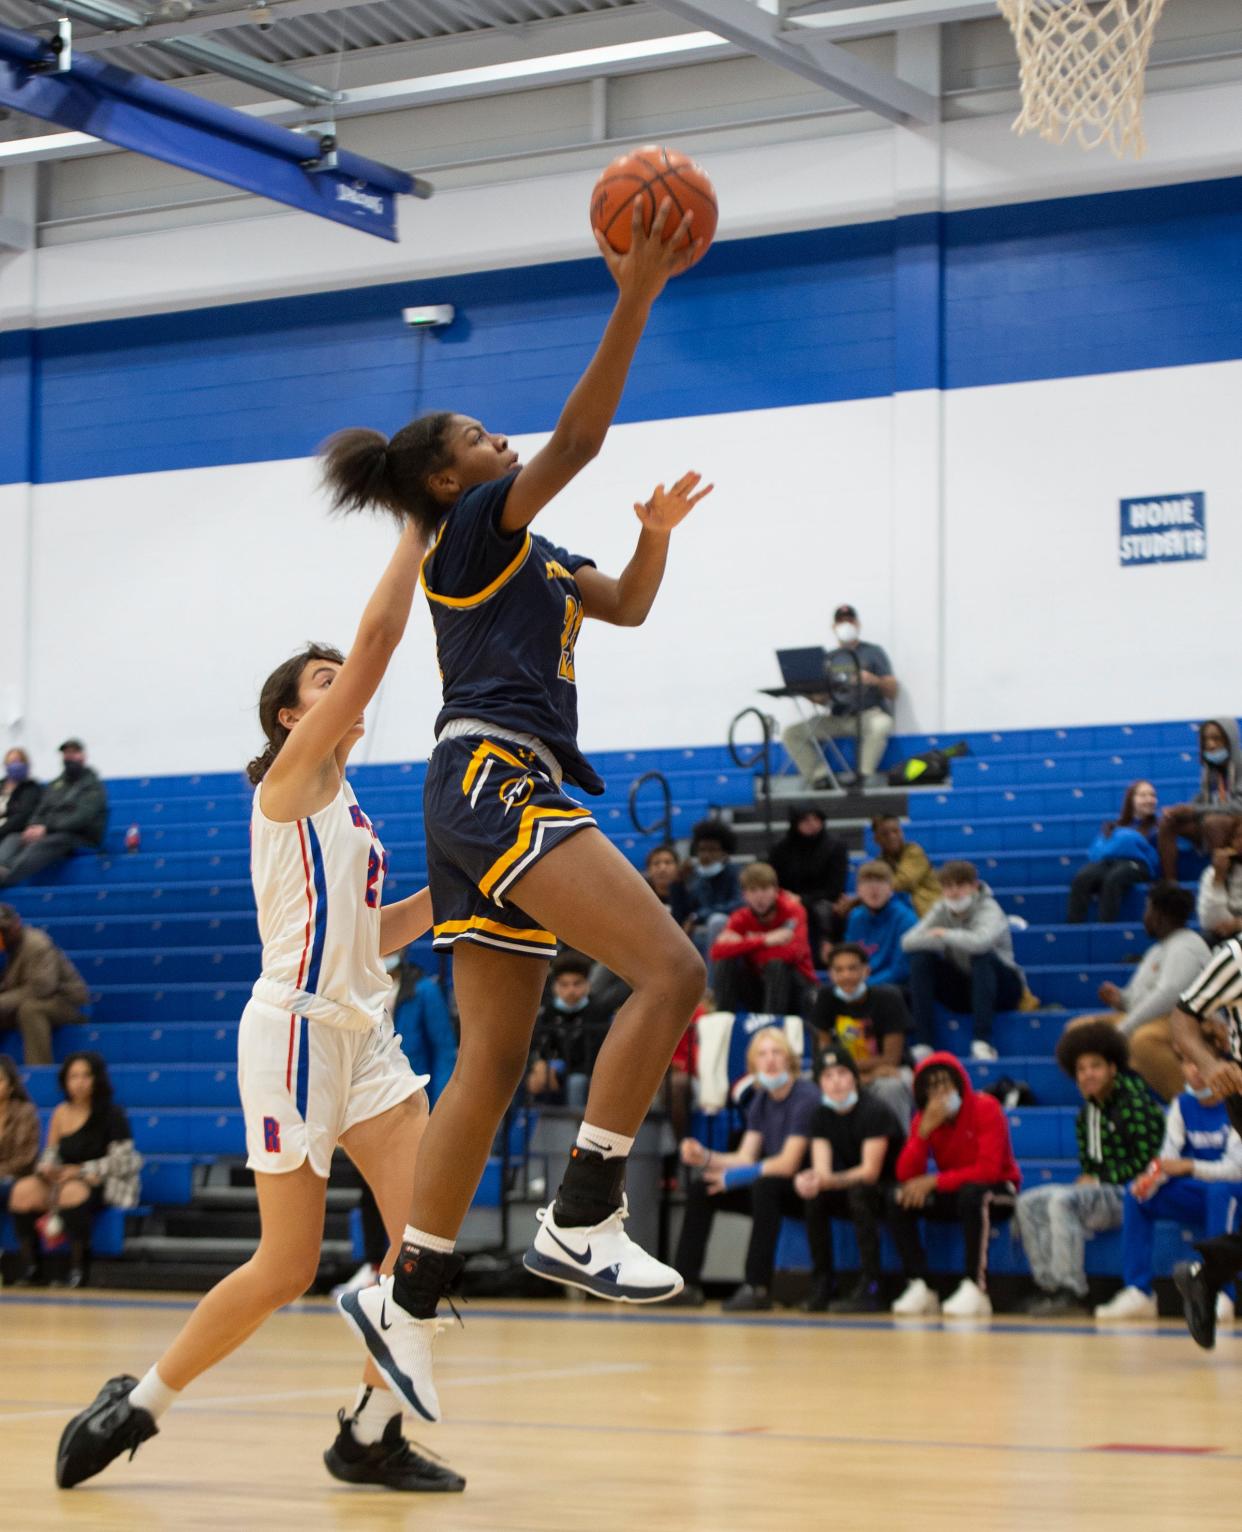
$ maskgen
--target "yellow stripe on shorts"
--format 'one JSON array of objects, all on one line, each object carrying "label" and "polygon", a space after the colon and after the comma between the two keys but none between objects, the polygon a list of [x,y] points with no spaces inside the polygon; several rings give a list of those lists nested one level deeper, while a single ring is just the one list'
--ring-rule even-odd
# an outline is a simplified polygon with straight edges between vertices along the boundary
[{"label": "yellow stripe on shorts", "polygon": [[542,821],[553,820],[569,820],[593,817],[590,810],[582,807],[566,809],[530,805],[523,810],[517,837],[513,846],[494,862],[478,883],[479,891],[486,897],[492,897],[492,891],[507,871],[527,853],[537,824]]}]

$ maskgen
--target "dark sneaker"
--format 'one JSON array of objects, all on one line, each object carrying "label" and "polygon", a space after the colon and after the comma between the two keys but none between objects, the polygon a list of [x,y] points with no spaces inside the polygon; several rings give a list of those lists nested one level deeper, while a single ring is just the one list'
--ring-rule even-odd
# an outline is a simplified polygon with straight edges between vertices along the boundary
[{"label": "dark sneaker", "polygon": [[863,1314],[880,1312],[884,1307],[877,1283],[863,1280],[857,1283],[850,1291],[839,1299],[830,1303],[829,1312],[836,1314]]},{"label": "dark sneaker", "polygon": [[698,1283],[686,1283],[682,1290],[668,1301],[666,1306],[672,1308],[680,1307],[691,1308],[702,1308],[706,1302],[704,1290]]},{"label": "dark sneaker", "polygon": [[808,1313],[821,1313],[828,1312],[832,1298],[833,1284],[829,1281],[814,1281],[810,1290],[799,1305],[800,1311]]},{"label": "dark sneaker", "polygon": [[139,1380],[127,1374],[108,1380],[88,1408],[73,1418],[65,1428],[59,1443],[56,1465],[56,1482],[60,1488],[70,1488],[96,1475],[127,1450],[132,1458],[140,1445],[159,1432],[151,1415],[145,1410],[131,1406],[129,1396]]},{"label": "dark sneaker", "polygon": [[1069,1289],[1061,1289],[1051,1293],[1042,1293],[1027,1305],[1025,1312],[1032,1317],[1043,1318],[1059,1318],[1084,1314],[1087,1307],[1086,1301]]},{"label": "dark sneaker", "polygon": [[1197,1261],[1177,1262],[1172,1271],[1173,1280],[1182,1298],[1187,1325],[1194,1342],[1205,1350],[1214,1349],[1216,1333],[1216,1295],[1204,1274],[1202,1263]]},{"label": "dark sneaker", "polygon": [[767,1290],[762,1288],[754,1288],[744,1283],[722,1306],[723,1311],[730,1313],[767,1311],[772,1309],[773,1301]]},{"label": "dark sneaker", "polygon": [[338,1411],[339,1433],[333,1444],[324,1454],[324,1463],[333,1477],[346,1483],[382,1486],[396,1491],[442,1493],[461,1492],[465,1487],[465,1479],[439,1460],[434,1461],[415,1452],[402,1433],[400,1416],[396,1415],[388,1422],[380,1442],[364,1445],[355,1440],[351,1419],[342,1408]]}]

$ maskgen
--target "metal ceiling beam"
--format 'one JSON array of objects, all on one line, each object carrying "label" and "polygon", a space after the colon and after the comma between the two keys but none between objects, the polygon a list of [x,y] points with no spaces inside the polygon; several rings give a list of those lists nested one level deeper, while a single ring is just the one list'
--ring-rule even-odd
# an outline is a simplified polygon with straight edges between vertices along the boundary
[{"label": "metal ceiling beam", "polygon": [[856,5],[817,14],[802,10],[788,14],[781,36],[795,40],[798,33],[812,31],[819,36],[841,41],[899,31],[909,28],[1000,17],[996,0],[882,0],[882,4]]},{"label": "metal ceiling beam", "polygon": [[[337,93],[304,80],[293,72],[251,57],[210,39],[170,37],[150,44],[168,54],[209,72],[225,75],[305,106],[329,105],[337,101]],[[119,0],[35,0],[43,9],[97,26],[118,29],[123,41],[131,31],[144,27],[147,14]]]},{"label": "metal ceiling beam", "polygon": [[714,33],[758,56],[895,123],[938,121],[940,104],[935,98],[855,56],[809,30],[792,41],[777,17],[745,0],[655,0],[661,9]]}]

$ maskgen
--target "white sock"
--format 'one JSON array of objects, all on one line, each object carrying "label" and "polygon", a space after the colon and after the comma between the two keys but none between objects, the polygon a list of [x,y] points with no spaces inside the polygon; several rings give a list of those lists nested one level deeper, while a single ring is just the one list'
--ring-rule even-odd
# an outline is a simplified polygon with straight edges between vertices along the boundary
[{"label": "white sock", "polygon": [[621,1158],[627,1157],[633,1147],[634,1139],[611,1131],[594,1127],[584,1121],[580,1127],[576,1142],[579,1147],[603,1154],[604,1159]]},{"label": "white sock", "polygon": [[433,1235],[417,1229],[410,1225],[406,1225],[403,1232],[403,1242],[433,1251],[444,1253],[452,1253],[455,1248],[455,1240]]},{"label": "white sock", "polygon": [[180,1391],[168,1387],[160,1377],[156,1366],[152,1366],[128,1396],[131,1407],[144,1409],[157,1422],[179,1396]]},{"label": "white sock", "polygon": [[381,1439],[385,1429],[394,1416],[401,1417],[403,1410],[403,1404],[387,1386],[374,1386],[363,1384],[359,1389],[350,1417],[355,1441],[363,1445],[369,1445]]}]

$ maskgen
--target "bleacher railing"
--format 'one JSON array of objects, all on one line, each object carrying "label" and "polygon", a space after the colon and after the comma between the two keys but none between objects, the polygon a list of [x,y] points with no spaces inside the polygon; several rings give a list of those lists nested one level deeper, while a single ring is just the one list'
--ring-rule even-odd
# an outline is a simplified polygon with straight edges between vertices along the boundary
[{"label": "bleacher railing", "polygon": [[[666,776],[658,770],[651,770],[638,777],[631,786],[629,796],[629,811],[632,824],[640,835],[659,835],[662,842],[667,843],[673,839],[673,826],[674,814],[671,788]],[[649,783],[656,783],[659,788],[663,807],[660,815],[649,824],[645,824],[639,816],[638,801],[641,790]]]},{"label": "bleacher railing", "polygon": [[[771,844],[773,825],[771,783],[772,779],[772,744],[775,721],[757,707],[750,707],[738,713],[730,723],[727,742],[731,758],[742,770],[757,767],[767,843]],[[737,742],[737,731],[743,721],[752,717],[758,721],[761,729],[761,741],[753,746]]]}]

